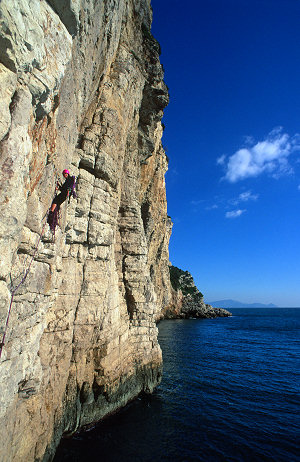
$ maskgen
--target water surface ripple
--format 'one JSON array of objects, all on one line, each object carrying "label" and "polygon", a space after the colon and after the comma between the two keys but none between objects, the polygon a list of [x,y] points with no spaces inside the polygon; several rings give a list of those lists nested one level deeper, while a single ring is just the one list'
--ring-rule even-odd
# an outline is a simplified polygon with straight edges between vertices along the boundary
[{"label": "water surface ripple", "polygon": [[299,448],[300,434],[299,412],[300,366],[300,309],[278,309],[232,309],[233,317],[208,320],[170,320],[159,323],[159,340],[163,351],[164,363],[164,374],[162,383],[152,396],[138,399],[126,407],[123,411],[101,423],[93,430],[62,442],[54,462],[113,461],[169,462],[216,461],[251,462],[255,461],[272,462],[300,462]]}]

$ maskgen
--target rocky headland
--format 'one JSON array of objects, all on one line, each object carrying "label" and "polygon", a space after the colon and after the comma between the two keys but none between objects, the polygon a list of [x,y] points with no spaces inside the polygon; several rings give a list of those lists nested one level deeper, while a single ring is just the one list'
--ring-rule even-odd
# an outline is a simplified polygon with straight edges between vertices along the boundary
[{"label": "rocky headland", "polygon": [[[69,434],[115,411],[142,392],[151,392],[161,379],[162,357],[157,338],[156,322],[179,304],[183,314],[189,304],[189,295],[173,290],[170,280],[168,247],[172,224],[168,216],[164,178],[168,162],[161,143],[163,110],[168,103],[168,95],[159,58],[160,46],[151,34],[152,9],[149,0],[62,1],[56,0],[2,0],[0,4],[0,296],[0,332],[5,338],[0,364],[0,424],[1,462],[51,461],[62,434]],[[62,204],[59,224],[54,240],[46,221],[57,181],[66,167],[77,179],[77,198]]]},{"label": "rocky headland", "polygon": [[174,319],[207,318],[225,317],[232,316],[230,312],[221,308],[216,308],[204,302],[204,296],[198,289],[195,284],[192,276],[188,271],[184,271],[172,265],[169,267],[170,275],[170,279],[172,287],[171,294],[171,300],[169,304],[163,307],[162,314],[163,319]]}]

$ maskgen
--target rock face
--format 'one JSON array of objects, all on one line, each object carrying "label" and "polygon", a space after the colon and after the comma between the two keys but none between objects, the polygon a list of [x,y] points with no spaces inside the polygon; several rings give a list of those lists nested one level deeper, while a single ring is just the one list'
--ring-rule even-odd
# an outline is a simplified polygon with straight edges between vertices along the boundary
[{"label": "rock face", "polygon": [[[162,361],[155,322],[160,316],[161,307],[170,303],[171,291],[168,266],[168,243],[171,231],[171,222],[167,214],[164,176],[167,168],[167,160],[161,144],[163,110],[169,101],[159,57],[159,46],[150,33],[152,16],[150,0],[108,0],[97,2],[78,0],[63,2],[56,0],[2,0],[0,4],[0,170],[1,174],[0,195],[0,326],[3,335],[12,295],[14,296],[0,365],[0,423],[1,461],[51,461],[61,435],[96,421],[119,408],[143,391],[151,391],[160,382]],[[46,221],[46,213],[53,198],[55,183],[64,167],[77,177],[77,199],[62,205],[60,223],[54,243]],[[24,283],[17,287],[27,273]]]},{"label": "rock face", "polygon": [[172,298],[169,304],[164,306],[162,312],[162,317],[165,319],[174,319],[179,318],[183,319],[194,318],[206,318],[225,317],[232,316],[230,312],[224,309],[218,308],[213,308],[210,304],[205,304],[203,295],[197,288],[191,275],[188,271],[184,271],[174,266],[169,266],[170,274],[170,278],[172,285]]}]

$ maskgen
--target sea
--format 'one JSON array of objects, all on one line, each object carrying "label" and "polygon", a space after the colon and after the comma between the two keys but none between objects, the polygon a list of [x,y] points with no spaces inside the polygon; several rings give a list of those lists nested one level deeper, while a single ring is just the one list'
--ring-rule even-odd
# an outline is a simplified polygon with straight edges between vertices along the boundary
[{"label": "sea", "polygon": [[79,434],[70,439],[63,439],[56,453],[54,462],[118,462],[190,462],[194,461],[213,462],[300,462],[300,308],[236,308],[230,310],[234,316],[227,318],[192,320],[166,320],[159,323],[159,341],[163,352],[164,370],[162,382],[152,395],[139,397],[118,413],[97,424],[92,430]]}]

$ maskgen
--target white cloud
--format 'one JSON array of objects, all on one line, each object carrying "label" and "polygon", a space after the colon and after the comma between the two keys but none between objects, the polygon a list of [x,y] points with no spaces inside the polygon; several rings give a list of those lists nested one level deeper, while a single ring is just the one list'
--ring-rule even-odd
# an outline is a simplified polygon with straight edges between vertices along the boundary
[{"label": "white cloud", "polygon": [[298,185],[298,190],[300,190],[300,185]]},{"label": "white cloud", "polygon": [[251,191],[247,191],[242,193],[239,195],[239,201],[244,202],[251,200],[257,200],[259,196],[258,194],[252,194],[252,192]]},{"label": "white cloud", "polygon": [[218,157],[216,162],[217,164],[218,165],[224,165],[225,163],[226,156],[224,155],[220,156],[219,159]]},{"label": "white cloud", "polygon": [[209,210],[214,210],[219,208],[220,207],[216,204],[211,205],[213,206],[208,206],[204,209]]},{"label": "white cloud", "polygon": [[264,141],[260,141],[255,144],[252,140],[252,145],[240,149],[229,157],[226,169],[225,179],[232,183],[250,177],[255,177],[264,172],[268,172],[276,178],[283,174],[290,174],[293,170],[288,161],[289,155],[293,152],[300,149],[300,136],[298,135],[291,137],[287,134],[282,132],[282,128],[278,127],[270,132]]},{"label": "white cloud", "polygon": [[237,205],[242,202],[255,201],[257,200],[259,196],[258,194],[253,194],[250,190],[242,193],[235,199],[229,200],[228,203],[232,205]]},{"label": "white cloud", "polygon": [[240,216],[245,212],[247,211],[245,210],[237,209],[239,210],[229,211],[231,212],[226,212],[225,216],[227,217],[225,218],[236,218]]}]

